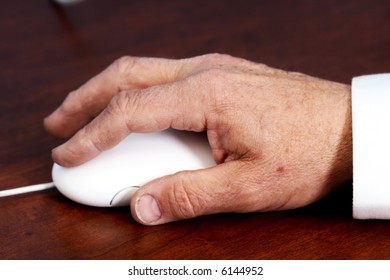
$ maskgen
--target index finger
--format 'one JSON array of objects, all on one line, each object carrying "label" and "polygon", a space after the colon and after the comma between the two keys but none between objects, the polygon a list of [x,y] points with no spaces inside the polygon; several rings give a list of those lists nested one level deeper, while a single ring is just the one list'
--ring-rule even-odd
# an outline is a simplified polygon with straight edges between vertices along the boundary
[{"label": "index finger", "polygon": [[173,82],[212,68],[225,67],[245,67],[254,69],[264,71],[264,66],[256,64],[246,60],[235,58],[229,55],[213,54],[208,54],[191,58],[176,60],[172,59],[156,58],[134,57],[126,56],[117,60],[102,72],[88,81],[78,89],[69,94],[59,108],[44,120],[44,125],[47,131],[54,135],[61,137],[69,137],[89,122],[105,108],[113,96],[122,91],[140,89]]},{"label": "index finger", "polygon": [[114,95],[121,91],[144,88],[151,86],[170,82],[177,79],[180,63],[179,61],[159,58],[140,58],[127,56],[117,60],[102,72],[88,81],[78,89],[70,93],[59,107],[50,115],[44,121],[44,125],[47,131],[56,136],[63,137],[69,137],[86,124],[103,110]]},{"label": "index finger", "polygon": [[208,105],[214,103],[206,100],[213,97],[198,88],[192,81],[183,80],[170,84],[152,87],[142,90],[123,92],[115,96],[105,110],[91,122],[80,130],[70,139],[65,143],[53,150],[52,154],[54,161],[63,166],[69,167],[78,165],[96,156],[101,152],[110,148],[119,142],[131,132],[148,132],[161,131],[171,127],[175,129],[198,131],[204,130],[206,126],[206,116],[209,111]]}]

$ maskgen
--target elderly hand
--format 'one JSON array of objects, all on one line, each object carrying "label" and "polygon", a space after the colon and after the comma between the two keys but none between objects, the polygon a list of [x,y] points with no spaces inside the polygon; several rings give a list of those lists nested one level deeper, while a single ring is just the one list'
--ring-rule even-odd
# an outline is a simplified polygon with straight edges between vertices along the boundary
[{"label": "elderly hand", "polygon": [[124,57],[116,61],[101,73],[76,90],[70,93],[59,108],[44,120],[47,131],[59,137],[71,137],[67,142],[53,150],[53,160],[62,166],[74,166],[85,162],[118,143],[131,132],[146,132],[159,131],[169,128],[194,131],[206,131],[217,166],[208,169],[193,171],[185,171],[159,178],[143,186],[133,197],[131,203],[132,215],[140,223],[152,225],[214,213],[229,212],[246,212],[291,209],[307,205],[319,199],[344,182],[352,179],[352,151],[350,86],[319,79],[302,74],[283,71],[227,55],[212,54],[182,60]]}]

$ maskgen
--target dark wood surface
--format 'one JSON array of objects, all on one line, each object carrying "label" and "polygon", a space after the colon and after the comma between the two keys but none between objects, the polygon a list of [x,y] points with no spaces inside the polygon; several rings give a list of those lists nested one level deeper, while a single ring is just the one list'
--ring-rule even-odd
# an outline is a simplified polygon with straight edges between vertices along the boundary
[{"label": "dark wood surface", "polygon": [[[181,58],[212,52],[227,53],[288,70],[299,71],[324,78],[347,83],[356,75],[390,71],[390,2],[365,0],[283,1],[183,1],[87,0],[77,5],[61,8],[55,7],[48,1],[33,1],[16,0],[3,2],[0,9],[0,189],[51,181],[51,165],[50,150],[62,141],[45,134],[42,125],[42,119],[58,106],[68,92],[99,72],[115,59],[123,55]],[[65,198],[54,189],[35,193],[0,199],[0,259],[390,259],[390,221],[358,221],[351,218],[352,183],[348,183],[318,203],[298,210],[268,213],[234,214],[215,215],[153,227],[142,226],[133,221],[129,213],[129,208],[103,209],[79,205]]]}]

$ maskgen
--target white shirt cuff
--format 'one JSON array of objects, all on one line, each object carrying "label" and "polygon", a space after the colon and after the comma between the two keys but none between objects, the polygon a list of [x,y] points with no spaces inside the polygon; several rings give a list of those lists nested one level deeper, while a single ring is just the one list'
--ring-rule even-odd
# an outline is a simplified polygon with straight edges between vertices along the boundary
[{"label": "white shirt cuff", "polygon": [[390,73],[355,77],[352,81],[352,119],[353,141],[353,217],[359,219],[390,219]]}]

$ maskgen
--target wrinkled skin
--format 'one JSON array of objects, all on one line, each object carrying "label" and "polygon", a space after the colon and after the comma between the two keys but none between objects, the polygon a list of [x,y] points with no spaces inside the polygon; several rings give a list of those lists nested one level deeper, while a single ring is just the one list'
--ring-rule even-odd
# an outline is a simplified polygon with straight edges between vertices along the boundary
[{"label": "wrinkled skin", "polygon": [[101,73],[76,90],[70,93],[58,109],[45,119],[44,124],[47,130],[55,136],[70,138],[67,142],[53,150],[53,160],[63,166],[76,166],[90,159],[119,142],[131,132],[146,132],[159,131],[169,128],[194,131],[206,131],[217,166],[203,170],[181,172],[157,179],[143,186],[131,200],[132,215],[139,222],[150,226],[213,213],[267,211],[291,209],[304,206],[316,201],[352,177],[351,95],[349,86],[304,75],[271,68],[265,65],[226,55],[211,54],[192,58],[179,60],[126,57],[120,58]]}]

